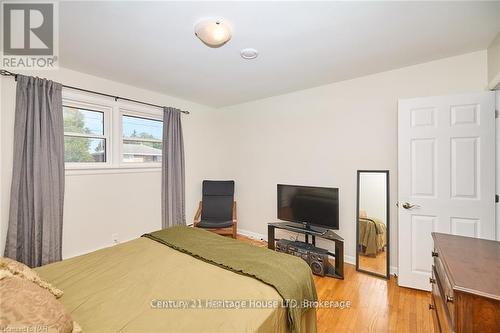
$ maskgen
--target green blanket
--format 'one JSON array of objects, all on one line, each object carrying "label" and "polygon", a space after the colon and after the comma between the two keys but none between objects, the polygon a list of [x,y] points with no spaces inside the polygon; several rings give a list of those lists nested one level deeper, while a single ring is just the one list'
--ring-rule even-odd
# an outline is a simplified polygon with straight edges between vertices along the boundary
[{"label": "green blanket", "polygon": [[[177,226],[143,235],[143,236],[159,242],[177,250],[188,254],[194,257],[237,273],[255,278],[275,288],[284,300],[288,311],[288,321],[292,332],[299,332],[301,316],[309,308],[302,306],[304,301],[317,301],[316,291],[310,268],[302,259],[286,254],[280,253],[221,236],[202,229],[182,226]],[[290,306],[296,302],[297,306]]]}]

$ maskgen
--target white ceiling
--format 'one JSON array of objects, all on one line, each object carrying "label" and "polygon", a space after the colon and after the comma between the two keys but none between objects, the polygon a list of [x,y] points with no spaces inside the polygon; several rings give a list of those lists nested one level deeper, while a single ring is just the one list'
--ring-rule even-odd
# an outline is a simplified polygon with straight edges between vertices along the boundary
[{"label": "white ceiling", "polygon": [[[60,62],[62,66],[212,106],[223,106],[280,94],[342,80],[487,48],[500,28],[500,2],[261,2],[64,2],[60,3]],[[196,21],[205,17],[223,17],[233,26],[233,38],[223,47],[216,49],[207,47],[195,37],[193,27]],[[260,53],[256,60],[244,60],[239,55],[240,48],[255,47]]]}]

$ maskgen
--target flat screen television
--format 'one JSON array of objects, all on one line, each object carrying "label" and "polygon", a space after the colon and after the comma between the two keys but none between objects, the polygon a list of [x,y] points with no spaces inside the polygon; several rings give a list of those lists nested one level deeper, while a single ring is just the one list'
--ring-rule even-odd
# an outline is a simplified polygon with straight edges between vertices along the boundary
[{"label": "flat screen television", "polygon": [[339,192],[338,188],[315,187],[307,186],[289,185],[277,184],[277,217],[281,220],[300,223],[306,228],[313,229],[311,226],[316,226],[328,229],[333,229],[338,230],[339,226]]}]

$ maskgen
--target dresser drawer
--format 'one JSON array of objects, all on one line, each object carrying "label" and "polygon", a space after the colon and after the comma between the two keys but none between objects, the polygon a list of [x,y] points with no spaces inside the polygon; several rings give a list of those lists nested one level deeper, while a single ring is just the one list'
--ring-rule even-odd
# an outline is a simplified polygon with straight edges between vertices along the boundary
[{"label": "dresser drawer", "polygon": [[439,331],[444,333],[453,332],[452,321],[450,317],[448,308],[444,299],[444,293],[440,279],[437,273],[436,267],[433,265],[432,272],[432,278],[434,282],[432,284],[432,302],[434,306],[435,313],[437,317],[439,324]]},{"label": "dresser drawer", "polygon": [[431,295],[431,303],[429,304],[429,308],[432,312],[433,325],[434,329],[434,333],[439,333],[441,332],[438,315],[436,310],[436,306],[434,301],[434,297],[435,296]]},{"label": "dresser drawer", "polygon": [[449,314],[450,319],[451,323],[455,323],[455,305],[454,307],[455,297],[454,292],[451,284],[444,268],[442,259],[438,255],[434,257],[434,266],[435,272],[433,271],[434,276],[435,274],[435,280],[438,280],[440,283],[440,287],[442,291],[442,300],[446,307]]},{"label": "dresser drawer", "polygon": [[496,241],[438,233],[432,233],[434,244],[432,275],[432,296],[435,303],[435,313],[440,325],[436,330],[445,332],[450,329],[457,333],[500,333],[500,242]]}]

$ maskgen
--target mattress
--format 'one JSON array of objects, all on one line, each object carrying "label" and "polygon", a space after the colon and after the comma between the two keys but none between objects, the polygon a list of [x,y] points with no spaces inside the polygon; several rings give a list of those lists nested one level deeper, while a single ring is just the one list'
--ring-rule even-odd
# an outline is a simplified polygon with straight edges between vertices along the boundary
[{"label": "mattress", "polygon": [[[66,260],[35,269],[41,277],[64,291],[64,295],[60,299],[85,332],[284,332],[288,332],[286,308],[273,306],[282,299],[274,288],[253,278],[235,273],[195,258],[147,238],[141,238]],[[316,332],[316,317],[314,311],[307,311],[302,321],[301,332]]]}]

